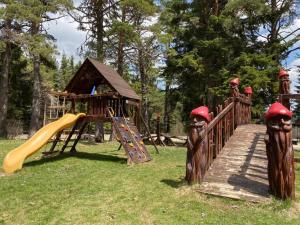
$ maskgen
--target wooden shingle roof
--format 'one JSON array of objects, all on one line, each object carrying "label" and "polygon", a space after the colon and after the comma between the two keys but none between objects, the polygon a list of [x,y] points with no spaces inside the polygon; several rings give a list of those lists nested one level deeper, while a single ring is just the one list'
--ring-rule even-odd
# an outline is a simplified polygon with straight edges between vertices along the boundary
[{"label": "wooden shingle roof", "polygon": [[136,93],[129,85],[115,70],[110,67],[91,58],[87,58],[73,77],[64,90],[70,93],[81,94],[86,94],[90,93],[94,85],[98,85],[104,82],[111,86],[111,88],[115,90],[120,95],[128,98],[140,100],[140,97]]}]

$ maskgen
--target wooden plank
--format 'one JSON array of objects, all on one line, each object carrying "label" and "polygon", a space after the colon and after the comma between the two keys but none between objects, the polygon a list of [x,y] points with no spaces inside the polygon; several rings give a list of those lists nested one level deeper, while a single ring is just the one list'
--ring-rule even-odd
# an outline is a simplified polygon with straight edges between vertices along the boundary
[{"label": "wooden plank", "polygon": [[280,96],[279,94],[279,99],[300,99],[300,94],[281,94]]}]

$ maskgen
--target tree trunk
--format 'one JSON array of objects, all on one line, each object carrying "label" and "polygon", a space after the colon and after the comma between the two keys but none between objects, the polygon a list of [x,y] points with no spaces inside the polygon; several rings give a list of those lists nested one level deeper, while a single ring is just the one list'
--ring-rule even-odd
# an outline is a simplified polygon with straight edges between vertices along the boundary
[{"label": "tree trunk", "polygon": [[104,23],[103,6],[104,4],[102,0],[98,0],[95,4],[95,14],[96,14],[95,18],[97,18],[96,21],[96,42],[97,40],[96,47],[96,52],[98,60],[102,63],[103,63],[104,59]]},{"label": "tree trunk", "polygon": [[[120,31],[118,35],[119,35],[118,49],[117,64],[117,72],[122,76],[123,76],[124,70],[124,53],[125,39],[125,35],[124,31]],[[121,21],[124,23],[126,18],[126,9],[124,6],[122,9]]]},{"label": "tree trunk", "polygon": [[[96,51],[98,60],[102,63],[103,63],[104,59],[104,28],[103,24],[104,22],[103,7],[104,3],[103,0],[97,0],[99,1],[95,1],[95,6],[94,4],[95,10],[95,18],[97,18],[96,23]],[[98,121],[96,122],[95,133],[95,141],[98,142],[104,142],[104,123],[100,121]]]},{"label": "tree trunk", "polygon": [[[32,136],[40,127],[40,116],[41,108],[40,110],[41,102],[41,86],[40,65],[40,57],[38,53],[33,53],[33,84],[32,105],[32,109],[30,125],[29,132],[29,136]],[[39,24],[33,23],[32,24],[32,36],[37,35],[39,32]]]},{"label": "tree trunk", "polygon": [[147,93],[147,76],[145,72],[145,68],[143,55],[143,51],[141,45],[138,51],[138,59],[140,76],[141,86],[142,104],[142,114],[146,123],[149,127],[148,109],[146,93]]},{"label": "tree trunk", "polygon": [[278,47],[275,46],[279,43],[278,24],[281,18],[280,17],[280,13],[278,13],[277,2],[279,1],[275,0],[271,0],[271,14],[270,25],[269,44],[269,54],[272,55],[273,55],[273,59],[276,61],[277,65],[280,65],[280,56],[278,52],[277,53]]},{"label": "tree trunk", "polygon": [[8,88],[9,68],[11,60],[11,44],[8,42],[6,42],[5,53],[4,51],[3,58],[3,62],[1,74],[0,85],[0,132],[0,136],[6,137],[6,124],[8,105]]},{"label": "tree trunk", "polygon": [[169,101],[170,87],[170,83],[167,79],[166,82],[165,96],[164,109],[164,131],[167,133],[171,132],[170,131],[170,126],[169,109]]}]

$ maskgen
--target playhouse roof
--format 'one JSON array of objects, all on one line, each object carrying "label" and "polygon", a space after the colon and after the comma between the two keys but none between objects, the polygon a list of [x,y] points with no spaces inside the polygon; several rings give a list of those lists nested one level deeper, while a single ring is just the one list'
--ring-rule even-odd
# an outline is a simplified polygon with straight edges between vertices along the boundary
[{"label": "playhouse roof", "polygon": [[75,74],[64,90],[70,93],[81,94],[89,94],[91,91],[94,85],[96,86],[104,82],[105,80],[108,85],[122,96],[134,99],[140,100],[140,97],[136,93],[122,77],[113,69],[107,65],[103,64],[96,60],[91,58],[87,58]]}]

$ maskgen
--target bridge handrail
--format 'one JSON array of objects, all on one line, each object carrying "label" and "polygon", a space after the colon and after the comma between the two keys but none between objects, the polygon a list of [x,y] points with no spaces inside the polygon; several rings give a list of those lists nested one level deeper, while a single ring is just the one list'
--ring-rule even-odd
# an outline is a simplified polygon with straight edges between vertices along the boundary
[{"label": "bridge handrail", "polygon": [[[211,115],[211,121],[207,125],[201,132],[198,132],[198,137],[196,142],[193,142],[194,138],[189,135],[188,142],[187,165],[186,180],[190,183],[197,182],[201,182],[204,177],[206,172],[210,167],[215,158],[216,158],[226,143],[233,134],[236,127],[240,125],[250,123],[251,119],[251,96],[248,96],[239,93],[225,100],[223,105],[218,105],[216,108],[216,114],[215,118],[212,112]],[[192,167],[197,164],[200,166]]]},{"label": "bridge handrail", "polygon": [[205,131],[200,137],[202,139],[212,130],[215,128],[215,127],[224,117],[233,107],[234,109],[234,102],[232,102],[228,105],[218,114],[217,115],[208,125],[207,129]]}]

